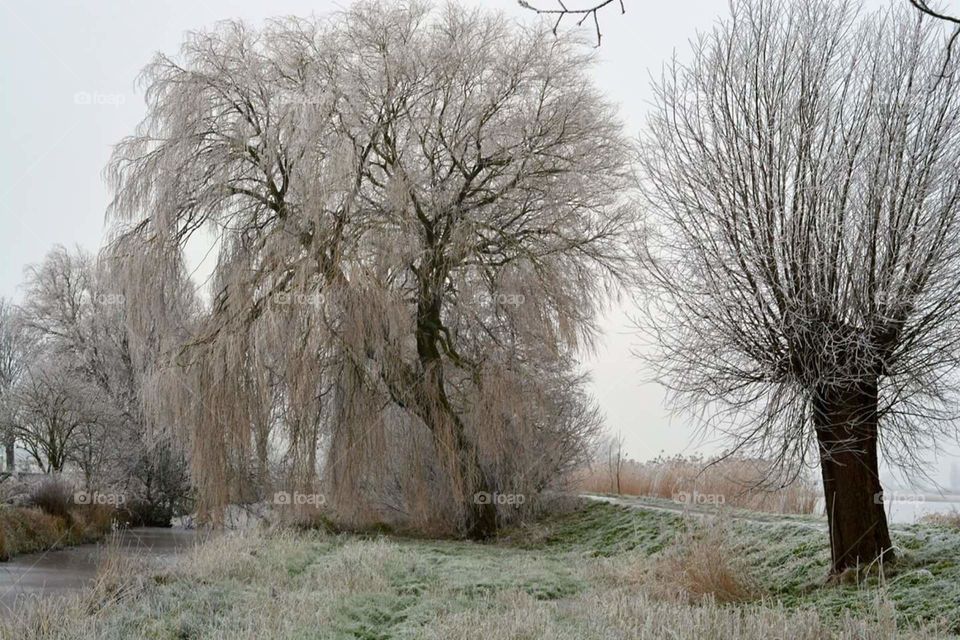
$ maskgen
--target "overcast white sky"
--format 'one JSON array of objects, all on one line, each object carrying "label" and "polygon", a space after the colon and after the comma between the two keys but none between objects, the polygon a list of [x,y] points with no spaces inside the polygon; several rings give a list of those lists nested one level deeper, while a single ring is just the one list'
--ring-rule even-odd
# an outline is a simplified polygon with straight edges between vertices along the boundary
[{"label": "overcast white sky", "polygon": [[[176,52],[185,31],[207,27],[222,19],[239,18],[256,25],[271,16],[322,14],[349,4],[327,0],[213,0],[130,2],[123,0],[0,0],[0,229],[0,296],[19,298],[24,266],[39,261],[53,244],[80,245],[94,252],[100,245],[109,195],[100,175],[114,143],[131,131],[144,115],[143,96],[134,90],[137,74],[156,51]],[[625,1],[629,12],[621,17],[613,6],[602,15],[603,41],[595,80],[620,107],[631,136],[642,128],[647,106],[649,78],[674,52],[683,57],[697,31],[708,29],[728,8],[726,0],[689,0],[661,2]],[[630,455],[644,460],[661,453],[712,452],[722,445],[709,439],[697,439],[688,419],[669,416],[662,388],[646,380],[651,376],[629,352],[637,341],[628,321],[630,304],[612,310],[602,324],[607,332],[598,354],[587,363],[592,372],[594,391],[612,429],[623,431]],[[526,20],[537,19],[510,0],[462,0],[465,5],[489,7]],[[945,482],[951,458],[938,464],[938,476]],[[589,0],[567,0],[568,7],[585,6]],[[880,6],[884,0],[866,0],[866,6]],[[947,6],[960,10],[960,0],[950,0]],[[542,7],[554,0],[538,0]]]}]

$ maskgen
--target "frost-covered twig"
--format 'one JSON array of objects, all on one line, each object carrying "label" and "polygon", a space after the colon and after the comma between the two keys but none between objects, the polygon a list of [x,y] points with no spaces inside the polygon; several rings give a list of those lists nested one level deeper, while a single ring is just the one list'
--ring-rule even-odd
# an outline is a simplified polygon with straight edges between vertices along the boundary
[{"label": "frost-covered twig", "polygon": [[947,44],[946,51],[946,55],[941,72],[941,77],[946,73],[950,63],[953,51],[953,47],[960,36],[960,17],[950,15],[930,8],[927,0],[909,0],[913,6],[923,13],[937,19],[957,25]]},{"label": "frost-covered twig", "polygon": [[589,7],[576,9],[568,8],[562,0],[556,0],[560,8],[550,9],[544,9],[533,5],[527,0],[518,0],[519,4],[523,7],[534,11],[539,14],[546,15],[556,15],[557,19],[552,29],[555,35],[562,20],[566,15],[579,16],[576,26],[582,26],[586,20],[592,17],[595,25],[597,38],[597,46],[599,47],[602,40],[598,12],[609,5],[618,2],[622,13],[626,12],[624,0],[603,0]]}]

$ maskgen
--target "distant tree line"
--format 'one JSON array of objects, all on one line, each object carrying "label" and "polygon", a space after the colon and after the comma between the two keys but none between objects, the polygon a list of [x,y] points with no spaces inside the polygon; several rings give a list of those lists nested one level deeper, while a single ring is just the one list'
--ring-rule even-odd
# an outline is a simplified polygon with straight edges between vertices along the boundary
[{"label": "distant tree line", "polygon": [[74,253],[56,246],[40,264],[28,268],[23,303],[19,306],[0,300],[0,422],[5,444],[5,464],[8,471],[16,471],[15,450],[19,448],[28,456],[28,465],[48,474],[73,474],[80,478],[79,490],[122,492],[136,522],[167,525],[174,511],[184,506],[190,490],[184,455],[168,436],[152,430],[143,413],[138,389],[142,379],[126,323],[123,296],[112,289],[105,267],[78,248]]}]

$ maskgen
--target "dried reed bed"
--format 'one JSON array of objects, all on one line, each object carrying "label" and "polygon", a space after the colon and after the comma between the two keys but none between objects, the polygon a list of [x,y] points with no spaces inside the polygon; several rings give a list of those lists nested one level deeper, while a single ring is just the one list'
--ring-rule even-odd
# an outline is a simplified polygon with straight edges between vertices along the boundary
[{"label": "dried reed bed", "polygon": [[28,487],[19,486],[9,483],[0,487],[0,493],[6,497],[19,494],[26,497],[25,506],[0,505],[0,562],[16,555],[100,540],[111,530],[115,513],[114,508],[104,505],[78,505],[73,502],[74,485],[58,477],[50,476]]},{"label": "dried reed bed", "polygon": [[920,519],[922,523],[953,528],[960,529],[960,511],[953,510],[949,512],[928,514]]},{"label": "dried reed bed", "polygon": [[0,562],[16,555],[100,540],[111,529],[113,514],[112,510],[98,506],[75,507],[65,516],[53,515],[35,507],[14,507],[0,506]]},{"label": "dried reed bed", "polygon": [[817,484],[808,476],[800,476],[787,486],[772,488],[767,480],[770,466],[766,461],[735,457],[722,459],[677,456],[657,458],[648,462],[624,461],[619,465],[602,460],[574,475],[573,487],[580,492],[607,493],[661,498],[696,504],[720,504],[758,511],[782,514],[814,514],[820,494]]}]

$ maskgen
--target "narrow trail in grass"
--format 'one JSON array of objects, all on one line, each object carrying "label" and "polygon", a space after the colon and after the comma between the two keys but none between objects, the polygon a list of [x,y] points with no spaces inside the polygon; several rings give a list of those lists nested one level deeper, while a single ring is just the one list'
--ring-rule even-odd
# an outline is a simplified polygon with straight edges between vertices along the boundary
[{"label": "narrow trail in grass", "polygon": [[702,518],[723,516],[733,520],[755,524],[778,525],[786,523],[818,531],[827,531],[826,521],[820,522],[812,520],[817,516],[802,516],[756,512],[739,509],[719,507],[700,507],[686,504],[672,503],[663,499],[634,496],[612,496],[596,494],[579,494],[582,499],[625,507],[631,509],[659,512]]},{"label": "narrow trail in grass", "polygon": [[[821,516],[768,513],[735,508],[710,506],[699,506],[672,502],[664,499],[639,496],[619,496],[585,493],[578,496],[584,499],[633,509],[676,514],[683,516],[691,516],[700,519],[710,517],[722,517],[741,522],[765,525],[780,525],[785,523],[812,530],[826,532],[828,528],[826,519]],[[889,530],[904,534],[911,534],[914,529],[913,524],[891,523]]]}]

